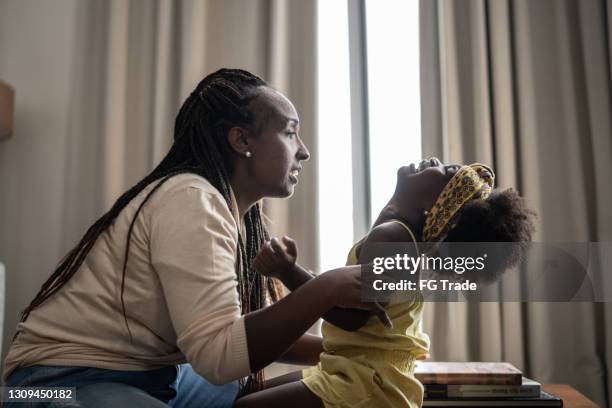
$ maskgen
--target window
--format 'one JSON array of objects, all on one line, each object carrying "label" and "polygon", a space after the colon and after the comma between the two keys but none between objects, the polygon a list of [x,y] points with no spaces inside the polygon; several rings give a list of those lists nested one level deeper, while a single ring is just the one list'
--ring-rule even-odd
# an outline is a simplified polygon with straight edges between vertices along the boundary
[{"label": "window", "polygon": [[346,261],[346,256],[353,242],[353,199],[351,139],[350,83],[348,35],[348,5],[346,1],[320,1],[318,9],[318,92],[319,96],[318,107],[318,151],[316,156],[319,178],[319,239],[320,269],[324,271],[344,265]]},{"label": "window", "polygon": [[418,1],[394,0],[365,1],[368,97],[370,178],[371,184],[370,208],[373,221],[394,191],[396,170],[404,164],[421,161],[420,83],[419,74],[419,18]]},{"label": "window", "polygon": [[317,161],[319,176],[319,234],[321,271],[344,265],[350,246],[364,234],[393,193],[397,169],[401,166],[421,159],[420,99],[419,74],[418,1],[394,0],[350,0],[346,1],[319,1],[318,58],[319,102],[318,106],[319,132]]}]

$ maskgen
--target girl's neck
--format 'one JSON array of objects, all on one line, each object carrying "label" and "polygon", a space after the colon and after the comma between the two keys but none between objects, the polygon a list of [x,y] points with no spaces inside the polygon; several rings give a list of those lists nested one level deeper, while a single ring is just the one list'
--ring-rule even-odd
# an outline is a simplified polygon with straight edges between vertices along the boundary
[{"label": "girl's neck", "polygon": [[415,209],[405,212],[400,211],[397,203],[392,200],[382,209],[372,227],[372,228],[383,223],[393,220],[399,220],[407,224],[416,235],[420,237],[423,221],[423,213]]}]

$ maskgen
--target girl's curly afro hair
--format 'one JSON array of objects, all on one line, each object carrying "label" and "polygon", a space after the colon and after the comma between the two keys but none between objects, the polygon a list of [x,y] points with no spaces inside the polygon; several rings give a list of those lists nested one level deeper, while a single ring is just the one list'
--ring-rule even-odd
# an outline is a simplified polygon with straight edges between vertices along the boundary
[{"label": "girl's curly afro hair", "polygon": [[[524,199],[514,189],[495,189],[486,200],[473,200],[466,204],[462,210],[454,228],[450,230],[445,239],[448,242],[495,242],[514,243],[510,245],[499,245],[493,254],[489,253],[485,273],[481,278],[485,281],[495,280],[506,269],[516,266],[521,260],[535,230],[534,223],[536,213],[527,207]],[[478,251],[478,247],[473,249]]]}]

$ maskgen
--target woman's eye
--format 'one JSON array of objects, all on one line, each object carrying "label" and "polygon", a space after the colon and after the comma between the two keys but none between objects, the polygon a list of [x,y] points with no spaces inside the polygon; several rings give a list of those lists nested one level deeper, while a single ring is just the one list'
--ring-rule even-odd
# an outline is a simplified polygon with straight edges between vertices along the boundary
[{"label": "woman's eye", "polygon": [[287,132],[287,136],[290,138],[293,138],[297,136],[297,133],[295,132]]}]

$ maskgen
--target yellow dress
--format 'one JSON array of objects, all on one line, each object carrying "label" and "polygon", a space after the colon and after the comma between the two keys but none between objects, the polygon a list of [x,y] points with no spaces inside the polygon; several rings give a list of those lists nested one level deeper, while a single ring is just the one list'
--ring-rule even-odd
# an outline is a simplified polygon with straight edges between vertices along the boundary
[{"label": "yellow dress", "polygon": [[[319,365],[303,370],[303,384],[322,400],[326,408],[397,407],[421,407],[423,398],[423,386],[414,376],[414,363],[417,357],[427,354],[429,350],[429,337],[419,329],[423,308],[422,297],[418,294],[412,302],[393,302],[386,306],[386,310],[394,325],[393,330],[384,326],[376,316],[371,317],[367,323],[357,331],[348,332],[326,322],[322,324],[323,345],[324,351],[321,355]],[[347,265],[353,265],[358,263],[356,253],[363,240],[353,246],[347,260]]]}]

